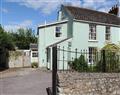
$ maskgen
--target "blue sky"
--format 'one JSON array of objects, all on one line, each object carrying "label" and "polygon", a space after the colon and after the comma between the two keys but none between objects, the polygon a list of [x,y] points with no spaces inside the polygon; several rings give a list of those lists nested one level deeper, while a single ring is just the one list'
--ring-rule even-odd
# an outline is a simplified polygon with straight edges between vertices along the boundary
[{"label": "blue sky", "polygon": [[93,9],[100,11],[107,12],[112,6],[116,4],[117,0],[0,0],[0,22],[5,29],[8,30],[15,30],[21,27],[27,28],[30,27],[36,30],[38,25],[43,24],[44,24],[45,20],[46,20],[47,24],[48,23],[56,21],[57,17],[57,12],[59,9],[61,4],[71,4],[72,6],[76,6],[88,8]]}]

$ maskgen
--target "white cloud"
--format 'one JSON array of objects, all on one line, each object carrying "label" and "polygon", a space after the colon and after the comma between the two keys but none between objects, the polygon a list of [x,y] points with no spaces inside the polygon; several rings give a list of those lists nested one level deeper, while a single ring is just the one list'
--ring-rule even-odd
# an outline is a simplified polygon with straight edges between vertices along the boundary
[{"label": "white cloud", "polygon": [[97,10],[104,11],[106,12],[107,11],[114,5],[117,3],[116,0],[7,0],[5,1],[11,2],[15,2],[19,4],[20,5],[25,6],[29,8],[31,8],[35,10],[38,10],[45,14],[49,14],[53,12],[55,10],[62,4],[69,4],[74,6],[78,6],[82,7],[89,8]]},{"label": "white cloud", "polygon": [[7,31],[11,31],[15,32],[17,29],[22,28],[27,28],[32,25],[32,21],[30,20],[26,20],[24,21],[19,24],[15,22],[11,22],[11,24],[5,25],[4,24],[4,29]]},{"label": "white cloud", "polygon": [[113,6],[117,4],[116,0],[83,0],[83,2],[82,7],[94,9],[100,11],[104,12],[108,12]]},{"label": "white cloud", "polygon": [[85,7],[95,9],[98,7],[103,6],[106,1],[107,0],[84,0],[82,6]]},{"label": "white cloud", "polygon": [[55,10],[62,4],[66,4],[67,3],[68,4],[69,3],[74,6],[80,6],[81,1],[79,0],[7,0],[7,2],[15,2],[20,4],[21,5],[25,6],[29,8],[33,8],[35,10],[39,10],[43,12],[45,14],[49,14]]},{"label": "white cloud", "polygon": [[104,8],[100,8],[100,9],[97,10],[99,11],[104,12],[108,11]]},{"label": "white cloud", "polygon": [[21,24],[20,22],[20,26],[25,27],[31,26],[32,25],[32,21],[30,20],[27,20],[23,21]]},{"label": "white cloud", "polygon": [[8,10],[4,8],[1,9],[3,13],[8,13]]}]

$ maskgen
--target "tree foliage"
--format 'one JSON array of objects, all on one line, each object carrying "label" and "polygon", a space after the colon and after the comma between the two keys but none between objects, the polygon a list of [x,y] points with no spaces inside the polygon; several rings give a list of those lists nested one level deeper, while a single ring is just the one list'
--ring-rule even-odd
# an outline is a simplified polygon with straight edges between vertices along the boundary
[{"label": "tree foliage", "polygon": [[31,29],[25,29],[21,28],[19,29],[15,32],[9,33],[11,32],[5,32],[1,25],[0,26],[0,48],[5,48],[9,50],[14,49],[14,47],[17,47],[19,49],[29,49],[30,43],[37,43],[37,38],[33,32],[33,30]]},{"label": "tree foliage", "polygon": [[5,32],[1,25],[0,26],[0,48],[5,49],[11,50],[14,49],[14,44],[11,38],[11,35],[9,33]]},{"label": "tree foliage", "polygon": [[37,38],[34,34],[32,30],[33,29],[25,29],[21,28],[16,31],[18,32],[12,33],[11,32],[12,38],[16,46],[17,47],[19,48],[17,49],[29,49],[30,42],[31,43],[37,43]]}]

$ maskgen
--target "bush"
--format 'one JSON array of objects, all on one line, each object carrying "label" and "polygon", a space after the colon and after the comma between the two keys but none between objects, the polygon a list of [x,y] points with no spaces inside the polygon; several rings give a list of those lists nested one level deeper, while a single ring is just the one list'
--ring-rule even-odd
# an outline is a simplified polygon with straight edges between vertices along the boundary
[{"label": "bush", "polygon": [[33,62],[31,65],[32,68],[38,68],[38,63],[37,62]]},{"label": "bush", "polygon": [[[97,63],[96,67],[97,71],[99,71],[103,72],[103,68],[105,68],[105,72],[118,72],[119,70],[119,55],[116,54],[118,53],[106,50],[105,51],[105,59],[106,63],[105,61],[106,64],[103,63],[103,54],[101,57],[100,61]],[[100,53],[102,54],[102,52]]]},{"label": "bush", "polygon": [[[108,52],[106,51],[107,54],[106,54],[106,70],[107,72],[115,72],[118,71],[119,68],[119,58],[117,57],[117,54],[115,52]],[[109,59],[108,58],[109,58]],[[107,60],[108,59],[108,60]]]},{"label": "bush", "polygon": [[87,71],[88,67],[87,63],[85,59],[84,55],[82,55],[77,59],[76,57],[75,60],[72,62],[70,62],[68,63],[72,69],[73,69],[80,72]]}]

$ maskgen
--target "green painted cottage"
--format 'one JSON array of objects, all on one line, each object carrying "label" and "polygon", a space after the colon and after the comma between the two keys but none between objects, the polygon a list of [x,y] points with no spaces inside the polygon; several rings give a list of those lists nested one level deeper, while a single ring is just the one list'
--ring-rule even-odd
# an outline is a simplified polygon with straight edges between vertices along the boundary
[{"label": "green painted cottage", "polygon": [[[39,26],[38,29],[38,33],[39,37],[38,41],[39,63],[39,67],[47,67],[48,69],[52,69],[52,47],[55,43],[59,47],[63,47],[64,45],[64,49],[67,50],[71,51],[76,49],[81,50],[85,49],[85,50],[89,51],[89,53],[95,50],[101,50],[105,45],[109,43],[114,44],[119,44],[120,42],[120,17],[118,16],[119,10],[118,6],[115,6],[107,13],[102,12],[94,10],[83,8],[71,6],[66,6],[62,5],[61,8],[58,13],[58,18],[56,22]],[[71,57],[73,57],[76,55],[69,54],[65,54],[65,60],[71,60]],[[58,69],[62,69],[63,65],[62,63],[59,63]],[[65,63],[64,64],[64,68],[67,68],[68,61]],[[63,54],[61,52],[59,58],[60,60],[63,56]],[[89,55],[88,57],[88,62],[91,57]]]}]

